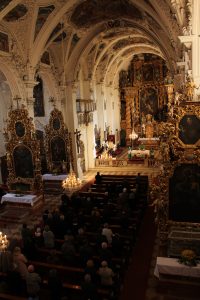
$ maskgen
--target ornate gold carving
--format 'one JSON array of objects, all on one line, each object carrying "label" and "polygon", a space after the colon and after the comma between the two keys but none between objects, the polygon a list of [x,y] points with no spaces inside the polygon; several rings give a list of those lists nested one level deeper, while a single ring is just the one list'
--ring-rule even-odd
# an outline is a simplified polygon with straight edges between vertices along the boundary
[{"label": "ornate gold carving", "polygon": [[[14,110],[11,109],[8,114],[7,126],[4,130],[4,137],[6,142],[7,160],[7,165],[9,173],[8,178],[8,185],[11,191],[14,191],[19,188],[20,190],[20,185],[24,187],[22,191],[35,193],[39,193],[41,191],[42,183],[41,173],[40,156],[40,146],[39,142],[36,138],[34,125],[33,124],[33,119],[28,115],[28,111],[23,104],[20,109],[18,108]],[[25,154],[29,153],[29,161],[30,165],[28,166],[26,161],[27,157]],[[26,168],[23,168],[23,163]],[[20,161],[21,165],[18,165]]]},{"label": "ornate gold carving", "polygon": [[161,242],[166,243],[167,237],[170,230],[171,226],[186,227],[190,226],[192,228],[200,227],[200,224],[193,223],[189,222],[181,222],[173,221],[169,219],[169,186],[170,178],[173,176],[175,168],[183,164],[200,164],[200,148],[199,141],[194,145],[190,145],[184,144],[181,140],[179,136],[179,124],[183,117],[190,115],[199,118],[200,114],[200,106],[191,105],[179,106],[174,105],[174,118],[170,118],[170,122],[162,122],[158,125],[158,129],[161,140],[161,153],[162,151],[162,145],[164,142],[164,146],[172,149],[174,155],[173,160],[170,156],[168,151],[166,157],[162,152],[162,166],[160,174],[155,179],[151,186],[150,195],[154,205],[155,205],[156,218],[155,219],[157,223]]},{"label": "ornate gold carving", "polygon": [[[45,144],[46,152],[48,167],[49,171],[54,172],[62,172],[63,170],[63,162],[66,166],[68,172],[70,167],[70,161],[72,164],[72,168],[73,166],[72,140],[71,135],[68,131],[65,124],[64,123],[62,112],[55,108],[51,112],[50,116],[49,123],[45,128]],[[63,146],[62,150],[60,147],[59,142],[63,145]],[[55,151],[59,151],[56,155]],[[63,153],[58,153],[61,151]]]}]

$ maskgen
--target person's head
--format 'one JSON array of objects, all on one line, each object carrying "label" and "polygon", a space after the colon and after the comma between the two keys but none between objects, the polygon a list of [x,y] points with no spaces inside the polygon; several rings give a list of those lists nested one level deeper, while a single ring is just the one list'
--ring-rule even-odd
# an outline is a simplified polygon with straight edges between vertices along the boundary
[{"label": "person's head", "polygon": [[28,268],[27,268],[29,273],[33,273],[34,271],[34,266],[33,265],[29,265]]},{"label": "person's head", "polygon": [[51,269],[49,272],[49,276],[52,277],[56,277],[58,273],[56,269]]},{"label": "person's head", "polygon": [[88,283],[91,282],[91,275],[89,274],[85,274],[84,279],[84,281]]},{"label": "person's head", "polygon": [[22,252],[21,251],[20,247],[16,246],[13,251],[14,254],[18,254]]},{"label": "person's head", "polygon": [[36,233],[41,233],[41,228],[39,227],[36,228]]},{"label": "person's head", "polygon": [[106,242],[102,242],[101,245],[102,249],[107,249],[108,246]]},{"label": "person's head", "polygon": [[48,225],[45,225],[44,230],[46,232],[48,232],[50,229]]},{"label": "person's head", "polygon": [[86,266],[90,268],[94,267],[94,261],[91,259],[90,259],[86,262]]},{"label": "person's head", "polygon": [[102,267],[104,268],[108,266],[108,265],[107,261],[102,261],[101,264]]}]

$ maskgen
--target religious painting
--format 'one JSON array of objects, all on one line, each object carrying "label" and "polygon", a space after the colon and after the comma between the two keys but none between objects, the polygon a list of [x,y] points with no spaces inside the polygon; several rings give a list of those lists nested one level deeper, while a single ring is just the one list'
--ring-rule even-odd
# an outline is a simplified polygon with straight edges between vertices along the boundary
[{"label": "religious painting", "polygon": [[15,123],[15,127],[16,135],[19,137],[23,137],[25,134],[25,127],[23,123],[19,121]]},{"label": "religious painting", "polygon": [[29,148],[24,145],[21,145],[14,148],[13,155],[14,163],[15,175],[16,177],[27,178],[32,178],[34,177],[34,173],[33,170],[34,170],[32,154]]},{"label": "religious painting", "polygon": [[0,51],[9,52],[9,42],[8,35],[2,32],[0,32]]},{"label": "religious painting", "polygon": [[50,65],[50,56],[48,51],[45,51],[42,56],[41,58],[41,62],[45,64]]},{"label": "religious painting", "polygon": [[38,14],[35,27],[35,39],[36,37],[46,21],[49,15],[51,14],[55,7],[53,6],[55,5],[49,5],[51,6],[43,7],[39,7]]},{"label": "religious painting", "polygon": [[176,167],[173,175],[170,179],[169,186],[169,219],[173,221],[182,222],[200,222],[200,166],[196,164],[182,164]]},{"label": "religious painting", "polygon": [[64,139],[58,136],[55,136],[51,141],[51,152],[52,160],[53,162],[60,161],[65,161],[66,163],[66,152],[65,143]]},{"label": "religious painting", "polygon": [[143,66],[143,81],[153,81],[153,70],[154,72],[153,67],[151,64],[147,64]]},{"label": "religious painting", "polygon": [[33,92],[33,97],[35,98],[34,107],[34,117],[41,117],[45,116],[44,107],[44,101],[43,86],[43,82],[41,78],[39,77],[37,77],[38,84],[34,87]]},{"label": "religious painting", "polygon": [[195,115],[188,115],[190,114],[186,115],[180,120],[178,128],[179,130],[179,137],[182,142],[187,145],[194,145],[200,138],[200,119]]},{"label": "religious painting", "polygon": [[7,22],[12,22],[16,21],[25,16],[28,11],[27,7],[26,6],[22,4],[18,4],[18,5],[14,7],[11,11],[8,12],[4,18]]},{"label": "religious painting", "polygon": [[61,126],[59,118],[54,118],[53,121],[53,129],[55,130],[59,130]]},{"label": "religious painting", "polygon": [[157,114],[158,108],[158,99],[157,90],[151,87],[149,87],[142,89],[140,92],[140,113],[142,116],[142,112],[145,116],[148,114],[154,116]]}]

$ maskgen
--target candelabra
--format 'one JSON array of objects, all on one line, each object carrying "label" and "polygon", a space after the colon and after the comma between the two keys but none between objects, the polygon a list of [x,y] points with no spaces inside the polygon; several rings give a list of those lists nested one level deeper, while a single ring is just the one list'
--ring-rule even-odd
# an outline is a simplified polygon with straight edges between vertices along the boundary
[{"label": "candelabra", "polygon": [[71,169],[73,168],[70,168],[70,172],[66,179],[62,181],[62,187],[67,190],[71,190],[79,188],[81,185],[81,181],[78,177],[77,179],[75,172]]},{"label": "candelabra", "polygon": [[0,234],[0,250],[1,252],[5,251],[8,245],[8,242],[6,234],[5,236],[1,231]]}]

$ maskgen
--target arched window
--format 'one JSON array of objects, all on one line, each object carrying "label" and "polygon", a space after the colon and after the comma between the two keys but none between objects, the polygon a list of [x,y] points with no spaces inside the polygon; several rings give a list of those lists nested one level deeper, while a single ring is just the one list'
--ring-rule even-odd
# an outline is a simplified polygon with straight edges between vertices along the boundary
[{"label": "arched window", "polygon": [[44,107],[44,99],[43,86],[43,82],[41,78],[39,77],[37,77],[37,82],[40,82],[34,87],[33,92],[33,97],[35,98],[34,107],[34,116],[37,117],[41,117],[45,116]]}]

